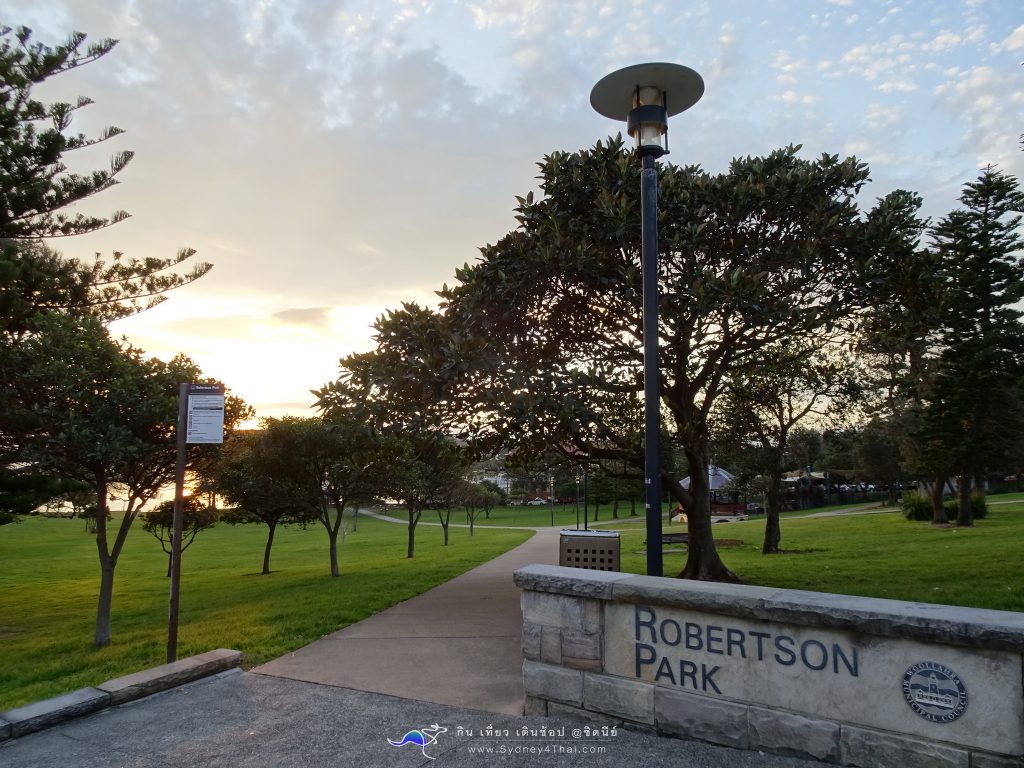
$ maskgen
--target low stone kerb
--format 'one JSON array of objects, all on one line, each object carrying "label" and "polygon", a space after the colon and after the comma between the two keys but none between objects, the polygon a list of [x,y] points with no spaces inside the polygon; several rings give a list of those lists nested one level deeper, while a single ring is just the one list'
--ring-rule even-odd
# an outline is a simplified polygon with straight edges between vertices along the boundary
[{"label": "low stone kerb", "polygon": [[89,714],[109,705],[109,695],[94,688],[84,688],[59,696],[0,713],[0,717],[10,723],[10,737],[15,738],[32,733],[63,721]]},{"label": "low stone kerb", "polygon": [[140,698],[239,666],[243,655],[239,651],[227,649],[218,649],[148,669],[108,681],[97,686],[99,690],[108,693],[111,698],[110,704],[118,704]]},{"label": "low stone kerb", "polygon": [[59,696],[0,713],[0,741],[25,735],[105,708],[137,699],[240,666],[242,658],[241,652],[228,649],[218,649],[111,680],[92,688],[84,688]]}]

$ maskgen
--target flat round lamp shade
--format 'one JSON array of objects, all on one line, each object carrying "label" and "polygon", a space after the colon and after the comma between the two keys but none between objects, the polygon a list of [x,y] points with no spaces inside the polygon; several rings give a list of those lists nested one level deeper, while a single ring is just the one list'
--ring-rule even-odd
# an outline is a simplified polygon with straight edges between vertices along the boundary
[{"label": "flat round lamp shade", "polygon": [[637,87],[656,86],[666,94],[666,109],[668,117],[677,114],[694,105],[704,94],[704,83],[700,75],[688,67],[671,63],[647,63],[626,67],[606,75],[593,88],[590,97],[591,106],[601,115],[616,120],[625,120],[633,107],[633,96]]}]

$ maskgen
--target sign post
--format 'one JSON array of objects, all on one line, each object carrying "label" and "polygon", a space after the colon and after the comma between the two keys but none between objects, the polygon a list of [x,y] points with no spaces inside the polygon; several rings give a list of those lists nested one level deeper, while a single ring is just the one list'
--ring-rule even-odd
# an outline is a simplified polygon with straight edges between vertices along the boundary
[{"label": "sign post", "polygon": [[172,531],[167,663],[175,661],[177,656],[177,640],[183,517],[184,482],[187,454],[187,444],[221,444],[223,440],[224,410],[224,386],[217,384],[200,384],[180,383],[179,388],[178,422],[176,432],[177,450],[174,507]]}]

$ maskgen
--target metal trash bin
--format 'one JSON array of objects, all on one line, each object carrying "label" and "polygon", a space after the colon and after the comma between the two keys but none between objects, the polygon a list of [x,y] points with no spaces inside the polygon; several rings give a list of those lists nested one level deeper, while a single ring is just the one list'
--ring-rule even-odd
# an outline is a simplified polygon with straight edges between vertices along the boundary
[{"label": "metal trash bin", "polygon": [[565,529],[560,532],[559,565],[593,570],[620,571],[620,537],[618,532],[607,531]]}]

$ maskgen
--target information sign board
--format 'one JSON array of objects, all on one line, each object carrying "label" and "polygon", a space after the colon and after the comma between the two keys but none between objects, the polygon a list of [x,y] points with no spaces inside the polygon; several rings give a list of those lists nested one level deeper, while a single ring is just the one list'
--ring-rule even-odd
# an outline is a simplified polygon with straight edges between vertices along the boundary
[{"label": "information sign board", "polygon": [[223,385],[189,384],[186,437],[186,444],[223,444],[224,409],[225,391]]}]

